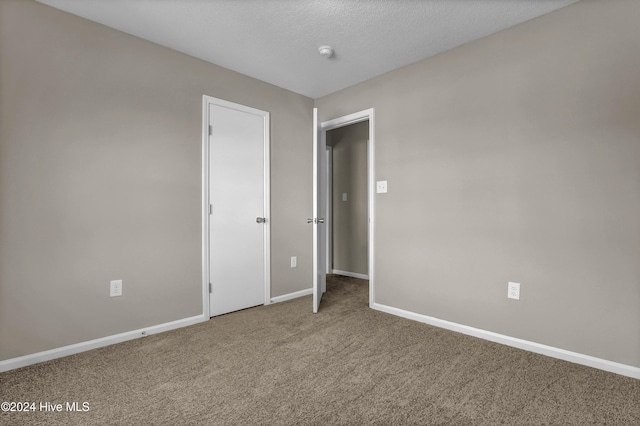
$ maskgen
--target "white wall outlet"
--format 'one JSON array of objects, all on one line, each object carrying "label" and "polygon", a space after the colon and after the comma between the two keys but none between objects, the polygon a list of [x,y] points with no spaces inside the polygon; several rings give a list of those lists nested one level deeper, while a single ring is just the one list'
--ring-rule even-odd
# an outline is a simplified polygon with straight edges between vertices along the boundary
[{"label": "white wall outlet", "polygon": [[387,193],[387,181],[377,181],[376,190],[377,193]]},{"label": "white wall outlet", "polygon": [[122,296],[122,284],[123,284],[122,280],[111,280],[110,283],[110,297]]},{"label": "white wall outlet", "polygon": [[342,196],[342,201],[347,201],[347,193],[343,193]]},{"label": "white wall outlet", "polygon": [[520,283],[510,282],[508,282],[508,290],[507,297],[511,299],[514,299],[519,300],[520,296]]},{"label": "white wall outlet", "polygon": [[296,268],[297,266],[297,256],[292,256],[291,259],[291,268]]}]

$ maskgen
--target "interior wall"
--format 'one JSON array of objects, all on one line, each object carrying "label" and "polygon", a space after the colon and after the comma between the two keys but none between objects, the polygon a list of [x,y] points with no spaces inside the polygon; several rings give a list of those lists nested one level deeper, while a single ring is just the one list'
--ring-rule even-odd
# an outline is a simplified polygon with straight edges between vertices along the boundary
[{"label": "interior wall", "polygon": [[[202,314],[201,183],[202,95],[208,95],[271,112],[271,199],[272,297],[311,288],[311,231],[304,221],[310,211],[312,100],[282,89],[29,0],[1,0],[0,11],[0,360],[3,360]],[[109,298],[109,280],[123,279],[123,297]],[[299,256],[297,268],[290,268],[289,261],[291,255]]]},{"label": "interior wall", "polygon": [[[333,146],[332,185],[332,237],[333,269],[340,271],[364,275],[368,275],[368,196],[367,161],[368,121],[354,124],[331,130],[327,132],[327,145]],[[345,201],[342,194],[346,194]]]},{"label": "interior wall", "polygon": [[[640,15],[640,2],[629,0],[601,1],[584,0],[553,13],[316,100],[322,122],[368,108],[376,108],[376,180],[388,180],[388,194],[376,194],[375,302],[393,307],[637,367],[640,363],[640,148],[640,30],[636,17]],[[517,301],[506,298],[507,281],[521,282],[521,298]]]}]

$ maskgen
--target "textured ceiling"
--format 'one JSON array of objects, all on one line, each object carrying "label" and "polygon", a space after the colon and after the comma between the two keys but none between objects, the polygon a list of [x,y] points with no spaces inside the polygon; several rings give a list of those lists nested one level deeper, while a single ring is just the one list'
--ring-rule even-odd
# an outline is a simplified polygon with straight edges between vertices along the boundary
[{"label": "textured ceiling", "polygon": [[[317,98],[368,79],[561,8],[579,0],[280,0],[38,0],[38,1],[156,43],[310,97]],[[318,46],[326,44],[335,47],[335,56],[327,60],[318,54]]]}]

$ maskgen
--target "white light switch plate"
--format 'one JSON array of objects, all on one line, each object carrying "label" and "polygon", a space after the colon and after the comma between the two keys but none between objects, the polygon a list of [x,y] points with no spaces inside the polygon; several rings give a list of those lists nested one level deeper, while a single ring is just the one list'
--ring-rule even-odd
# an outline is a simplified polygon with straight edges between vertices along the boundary
[{"label": "white light switch plate", "polygon": [[387,181],[377,181],[376,190],[377,193],[387,193]]},{"label": "white light switch plate", "polygon": [[110,282],[110,297],[122,296],[122,280],[113,280],[111,281]]},{"label": "white light switch plate", "polygon": [[290,262],[291,268],[296,268],[297,266],[297,256],[292,256],[291,259],[291,264]]},{"label": "white light switch plate", "polygon": [[342,196],[342,201],[347,201],[347,193],[343,193]]}]

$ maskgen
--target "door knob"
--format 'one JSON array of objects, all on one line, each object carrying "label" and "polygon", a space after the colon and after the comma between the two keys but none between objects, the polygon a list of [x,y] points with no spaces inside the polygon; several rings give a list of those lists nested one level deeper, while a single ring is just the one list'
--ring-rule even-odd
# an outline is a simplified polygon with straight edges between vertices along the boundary
[{"label": "door knob", "polygon": [[310,223],[314,223],[314,220],[309,218],[307,220],[308,225]]},{"label": "door knob", "polygon": [[256,220],[257,223],[264,223],[266,222],[266,218],[262,217],[257,217]]},{"label": "door knob", "polygon": [[317,218],[317,223],[324,223],[325,221],[325,219],[323,218],[319,218],[318,220]]}]

